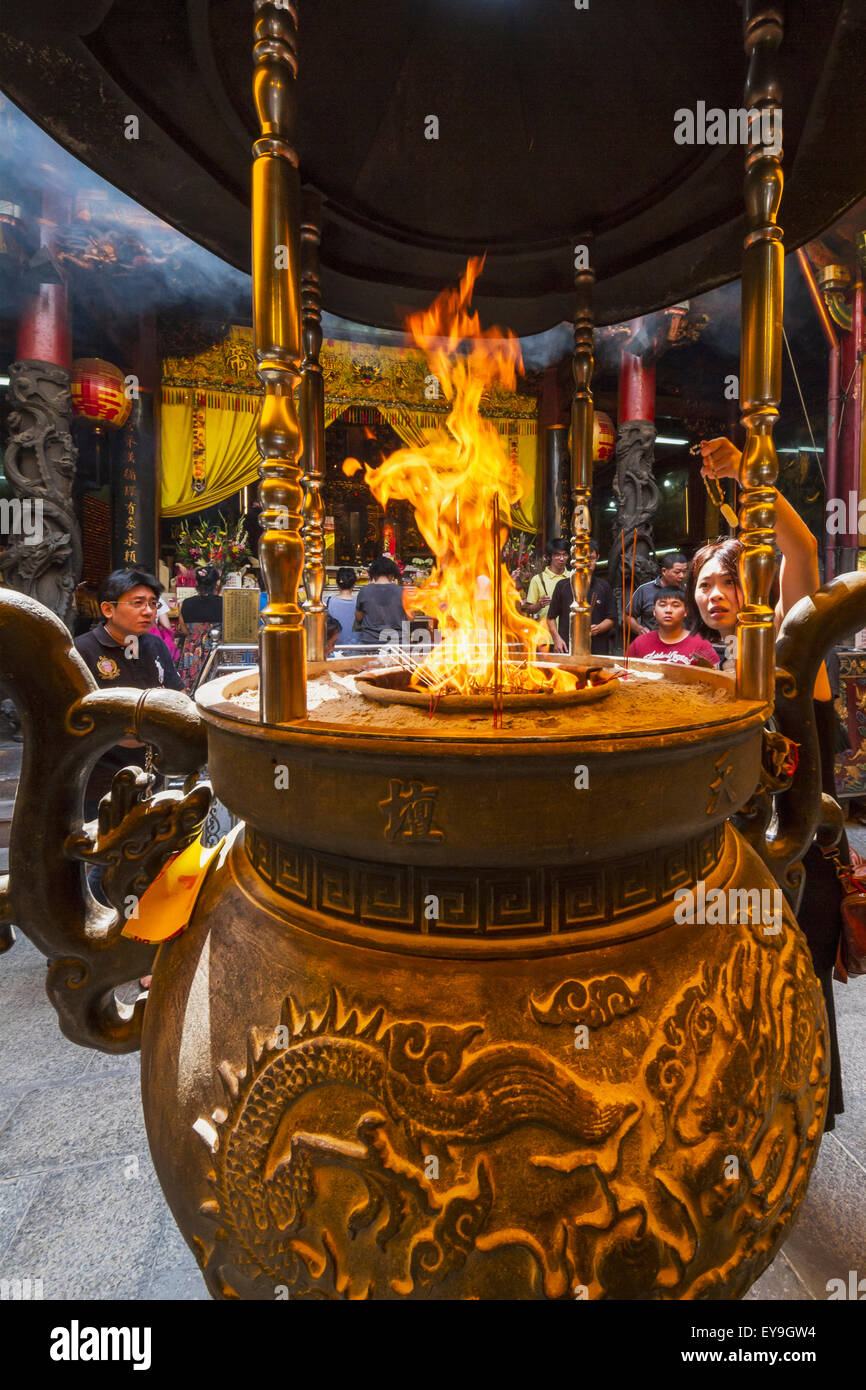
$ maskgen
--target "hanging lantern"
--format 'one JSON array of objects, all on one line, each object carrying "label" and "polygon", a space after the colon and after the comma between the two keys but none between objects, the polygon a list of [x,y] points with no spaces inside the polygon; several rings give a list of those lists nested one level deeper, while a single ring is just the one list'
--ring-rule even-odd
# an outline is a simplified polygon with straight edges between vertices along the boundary
[{"label": "hanging lantern", "polygon": [[605,412],[595,410],[593,421],[593,459],[595,464],[608,463],[614,454],[616,438],[614,425],[610,417]]},{"label": "hanging lantern", "polygon": [[124,377],[120,369],[101,359],[77,359],[72,365],[70,384],[73,413],[94,426],[97,431],[105,428],[119,429],[127,422],[131,408],[131,401],[126,395]]}]

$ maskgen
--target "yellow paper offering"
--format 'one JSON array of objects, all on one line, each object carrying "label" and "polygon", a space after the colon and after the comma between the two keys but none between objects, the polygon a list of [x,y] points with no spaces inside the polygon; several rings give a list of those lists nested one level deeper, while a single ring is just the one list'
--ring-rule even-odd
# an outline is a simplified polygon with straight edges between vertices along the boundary
[{"label": "yellow paper offering", "polygon": [[121,933],[125,937],[150,944],[163,943],[180,934],[188,925],[199,892],[211,860],[220,849],[223,842],[211,847],[204,847],[199,836],[192,844],[169,860],[139,900],[136,909],[130,915]]}]

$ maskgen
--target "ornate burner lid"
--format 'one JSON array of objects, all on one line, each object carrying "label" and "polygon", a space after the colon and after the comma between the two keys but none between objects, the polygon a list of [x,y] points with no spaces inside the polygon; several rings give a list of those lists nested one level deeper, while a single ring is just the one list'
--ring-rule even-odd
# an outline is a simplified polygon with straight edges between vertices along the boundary
[{"label": "ornate burner lid", "polygon": [[[436,697],[410,685],[410,671],[398,666],[368,672],[355,678],[355,688],[367,699],[383,704],[409,705],[429,710],[433,700],[436,713],[475,712],[494,709],[493,692],[474,694],[448,694]],[[587,682],[583,687],[568,691],[541,690],[504,693],[501,701],[503,709],[516,710],[564,708],[598,701],[611,693],[620,683],[615,673],[602,667],[581,667],[563,664],[562,669],[582,674],[586,672]],[[552,669],[544,663],[539,663],[540,670]]]}]

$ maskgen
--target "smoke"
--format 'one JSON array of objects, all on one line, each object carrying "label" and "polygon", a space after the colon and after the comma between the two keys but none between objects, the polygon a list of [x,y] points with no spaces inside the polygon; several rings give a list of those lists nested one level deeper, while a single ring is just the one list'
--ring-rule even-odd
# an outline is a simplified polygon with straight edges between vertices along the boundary
[{"label": "smoke", "polygon": [[[150,213],[85,166],[26,117],[8,98],[0,94],[0,185],[5,200],[18,206],[34,234],[46,189],[56,193],[68,214],[59,218],[55,256],[70,285],[86,300],[100,302],[114,317],[194,305],[199,315],[250,317],[251,280]],[[0,315],[14,313],[10,289],[0,290]]]}]

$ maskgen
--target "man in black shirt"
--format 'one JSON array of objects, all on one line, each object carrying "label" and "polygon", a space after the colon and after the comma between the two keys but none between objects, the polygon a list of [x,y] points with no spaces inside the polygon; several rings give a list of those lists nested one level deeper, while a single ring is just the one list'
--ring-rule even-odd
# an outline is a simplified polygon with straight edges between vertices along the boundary
[{"label": "man in black shirt", "polygon": [[[597,541],[590,541],[590,561],[591,577],[588,597],[590,605],[591,654],[596,655],[609,655],[612,633],[615,626],[617,613],[615,599],[610,585],[605,579],[595,573],[599,552]],[[552,595],[547,615],[547,625],[553,640],[554,652],[568,653],[569,649],[570,627],[570,612],[572,600],[572,578],[566,577],[558,582]]]},{"label": "man in black shirt", "polygon": [[[166,688],[181,691],[183,687],[165,643],[148,631],[155,621],[161,586],[154,576],[139,569],[113,571],[100,589],[100,607],[105,621],[75,639],[74,645],[100,687]],[[96,763],[89,781],[85,803],[85,819],[95,817],[99,799],[109,791],[114,774],[124,765],[144,766],[146,746],[129,739],[109,751]]]}]

